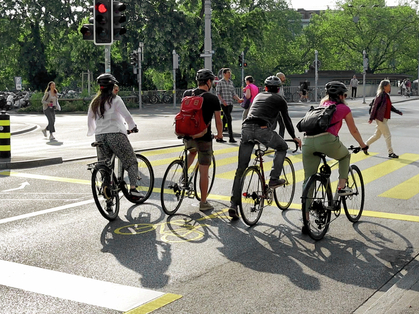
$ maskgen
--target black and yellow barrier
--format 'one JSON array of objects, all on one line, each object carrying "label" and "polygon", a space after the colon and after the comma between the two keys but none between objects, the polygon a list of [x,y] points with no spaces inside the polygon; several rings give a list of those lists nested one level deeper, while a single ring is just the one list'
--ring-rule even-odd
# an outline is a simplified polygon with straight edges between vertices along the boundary
[{"label": "black and yellow barrier", "polygon": [[1,112],[0,115],[0,158],[10,158],[11,156],[11,143],[10,122],[10,116],[5,112]]}]

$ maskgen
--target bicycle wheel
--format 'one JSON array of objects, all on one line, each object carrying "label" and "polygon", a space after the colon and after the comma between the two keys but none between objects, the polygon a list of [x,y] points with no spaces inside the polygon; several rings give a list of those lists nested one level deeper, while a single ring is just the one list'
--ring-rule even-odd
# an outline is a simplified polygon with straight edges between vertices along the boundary
[{"label": "bicycle wheel", "polygon": [[185,190],[182,186],[183,170],[183,161],[179,160],[175,160],[170,163],[162,179],[161,194],[160,193],[162,207],[164,211],[167,215],[172,215],[176,213],[180,206],[184,197]]},{"label": "bicycle wheel", "polygon": [[263,188],[264,190],[263,183],[264,181],[258,167],[252,166],[246,169],[241,179],[241,204],[239,204],[239,208],[241,213],[242,218],[247,225],[251,226],[257,223],[261,216],[263,209],[264,205]]},{"label": "bicycle wheel", "polygon": [[365,195],[364,184],[362,174],[359,168],[355,165],[351,165],[349,172],[347,186],[352,189],[353,193],[352,195],[342,197],[342,201],[345,213],[349,221],[353,222],[357,222],[360,218],[362,214],[364,206]]},{"label": "bicycle wheel", "polygon": [[136,204],[140,204],[146,201],[150,196],[153,190],[154,184],[154,172],[152,166],[147,158],[140,154],[136,154],[138,167],[138,176],[136,184],[135,182],[136,190],[144,196],[139,199],[136,197],[132,197],[129,192],[130,188],[130,183],[128,173],[124,168],[123,179],[121,183],[121,188],[124,195],[129,201]]},{"label": "bicycle wheel", "polygon": [[151,95],[149,99],[151,104],[157,104],[157,103],[159,100],[157,96],[155,95]]},{"label": "bicycle wheel", "polygon": [[316,241],[322,239],[328,230],[331,217],[331,211],[326,208],[333,205],[333,197],[330,188],[322,177],[318,175],[312,175],[310,178],[303,191],[302,198],[302,213],[304,226],[303,227],[303,233],[307,233],[310,237]]},{"label": "bicycle wheel", "polygon": [[287,182],[283,185],[273,190],[274,192],[274,197],[276,204],[280,209],[284,210],[288,209],[292,202],[295,192],[295,188],[296,184],[295,179],[295,172],[294,167],[290,159],[287,156],[284,161],[282,172],[281,171],[280,179],[283,179]]},{"label": "bicycle wheel", "polygon": [[118,188],[116,184],[116,180],[115,175],[111,181],[110,173],[109,169],[105,167],[98,167],[93,170],[92,175],[91,184],[93,196],[97,207],[99,211],[103,217],[110,221],[114,220],[118,217],[120,201],[118,193]]},{"label": "bicycle wheel", "polygon": [[[216,169],[215,158],[213,154],[212,159],[212,161],[209,168],[208,173],[208,194],[209,194],[212,188],[215,178],[215,173]],[[201,196],[199,184],[200,180],[200,174],[198,169],[196,169],[194,179],[194,189],[196,198],[200,201],[201,200]]]}]

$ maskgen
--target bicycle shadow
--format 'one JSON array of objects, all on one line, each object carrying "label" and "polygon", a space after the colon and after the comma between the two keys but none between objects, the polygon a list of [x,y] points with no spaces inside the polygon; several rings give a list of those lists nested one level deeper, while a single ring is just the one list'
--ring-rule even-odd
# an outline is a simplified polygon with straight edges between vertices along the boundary
[{"label": "bicycle shadow", "polygon": [[[103,247],[101,252],[112,254],[118,261],[123,266],[134,271],[140,275],[140,282],[142,287],[156,289],[163,288],[168,284],[170,276],[166,273],[172,261],[171,244],[157,239],[157,233],[156,228],[151,227],[164,219],[164,214],[158,205],[148,203],[144,203],[140,205],[134,205],[129,208],[125,217],[129,221],[123,221],[120,219],[108,223],[103,229],[100,240]],[[148,230],[144,226],[150,226]],[[159,209],[157,212],[155,206]]]}]

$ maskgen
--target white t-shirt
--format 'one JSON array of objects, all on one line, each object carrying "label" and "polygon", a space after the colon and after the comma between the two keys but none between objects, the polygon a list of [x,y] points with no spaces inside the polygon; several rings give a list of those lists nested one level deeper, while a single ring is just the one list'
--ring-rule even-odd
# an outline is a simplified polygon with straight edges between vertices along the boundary
[{"label": "white t-shirt", "polygon": [[88,131],[87,135],[90,136],[95,134],[118,133],[122,133],[127,134],[127,129],[124,123],[125,121],[128,125],[128,129],[132,130],[136,125],[131,115],[127,109],[123,101],[120,96],[116,96],[116,97],[112,99],[111,107],[108,102],[105,105],[105,112],[103,117],[95,116],[91,110],[89,105],[88,118]]}]

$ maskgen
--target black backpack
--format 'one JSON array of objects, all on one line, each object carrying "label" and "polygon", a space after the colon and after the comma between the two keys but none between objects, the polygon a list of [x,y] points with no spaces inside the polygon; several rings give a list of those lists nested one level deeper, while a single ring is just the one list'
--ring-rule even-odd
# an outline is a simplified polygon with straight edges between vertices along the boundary
[{"label": "black backpack", "polygon": [[298,122],[296,127],[300,132],[304,132],[307,135],[315,135],[326,132],[328,128],[337,123],[330,124],[330,122],[336,109],[336,104],[331,105],[326,107],[321,106],[314,109],[313,105],[303,118]]}]

